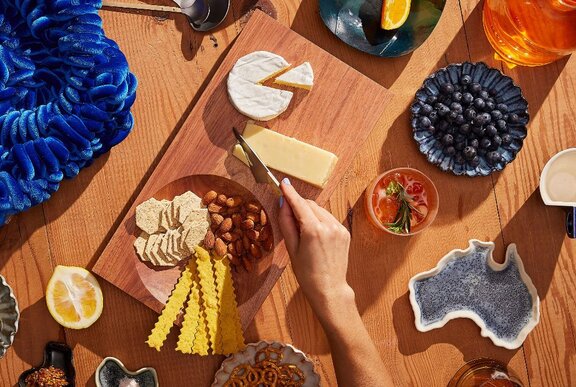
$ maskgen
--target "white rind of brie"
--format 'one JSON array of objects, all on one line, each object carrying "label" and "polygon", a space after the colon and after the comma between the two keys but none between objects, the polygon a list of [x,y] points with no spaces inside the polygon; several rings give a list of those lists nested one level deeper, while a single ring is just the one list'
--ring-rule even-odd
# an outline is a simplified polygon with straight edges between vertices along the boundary
[{"label": "white rind of brie", "polygon": [[228,94],[231,102],[239,112],[255,120],[262,121],[267,121],[276,117],[285,111],[288,107],[292,98],[293,93],[289,91],[276,89],[250,82],[231,73],[230,73],[227,80]]},{"label": "white rind of brie", "polygon": [[282,57],[269,51],[256,51],[239,58],[230,73],[253,83],[262,83],[288,68],[291,65]]},{"label": "white rind of brie", "polygon": [[309,62],[304,62],[304,63],[288,71],[276,78],[274,82],[278,84],[296,87],[304,89],[309,90],[311,89],[314,83],[314,75],[313,70]]}]

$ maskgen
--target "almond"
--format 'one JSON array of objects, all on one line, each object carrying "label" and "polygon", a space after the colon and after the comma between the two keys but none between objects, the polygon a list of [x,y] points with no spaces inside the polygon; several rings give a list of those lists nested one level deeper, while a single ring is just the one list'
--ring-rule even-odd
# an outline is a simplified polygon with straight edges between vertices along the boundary
[{"label": "almond", "polygon": [[219,257],[220,257],[224,256],[227,252],[227,248],[225,243],[220,238],[216,238],[214,247],[216,255]]},{"label": "almond", "polygon": [[250,220],[254,222],[254,223],[258,223],[259,221],[260,220],[258,215],[254,213],[247,213],[246,217],[245,218]]},{"label": "almond", "polygon": [[233,223],[231,218],[225,218],[221,223],[219,229],[221,232],[226,233],[230,231],[232,229]]},{"label": "almond", "polygon": [[213,248],[215,244],[215,238],[214,233],[210,230],[208,230],[205,236],[203,243],[204,247],[209,250]]},{"label": "almond", "polygon": [[259,213],[261,208],[259,204],[258,203],[253,201],[254,202],[251,202],[246,205],[246,209],[248,212],[257,213],[257,214]]},{"label": "almond", "polygon": [[260,222],[264,227],[268,222],[267,215],[263,208],[262,210],[261,208],[260,215]]},{"label": "almond", "polygon": [[211,203],[217,198],[218,194],[214,191],[208,191],[204,196],[202,200],[203,205],[207,205]]},{"label": "almond", "polygon": [[221,214],[215,213],[210,214],[211,220],[212,223],[217,225],[220,226],[220,225],[224,219],[224,218]]},{"label": "almond", "polygon": [[245,251],[249,251],[250,246],[251,242],[249,238],[245,235],[244,235],[242,240],[242,244],[244,248]]},{"label": "almond", "polygon": [[235,252],[239,255],[244,251],[243,244],[242,240],[240,239],[239,239],[235,241]]},{"label": "almond", "polygon": [[226,205],[227,198],[226,195],[222,194],[219,194],[216,199],[216,201],[218,204],[223,206]]},{"label": "almond", "polygon": [[226,233],[221,234],[221,238],[227,242],[231,242],[233,241],[233,237],[231,233],[230,232],[226,232]]},{"label": "almond", "polygon": [[214,203],[210,203],[209,205],[208,203],[208,211],[211,213],[218,213],[222,212],[222,206],[219,205]]},{"label": "almond", "polygon": [[235,255],[236,253],[235,245],[234,243],[230,243],[229,245],[228,243],[227,249],[230,254]]},{"label": "almond", "polygon": [[253,241],[257,241],[260,233],[258,231],[254,230],[248,230],[246,233],[247,237],[251,240]]},{"label": "almond", "polygon": [[235,208],[239,206],[243,203],[242,197],[238,196],[235,196],[228,198],[226,202],[226,205],[231,208]]},{"label": "almond", "polygon": [[240,228],[242,223],[242,217],[240,214],[236,213],[232,215],[231,218],[235,227]]},{"label": "almond", "polygon": [[262,254],[260,249],[257,245],[253,244],[251,244],[250,247],[250,254],[256,258],[257,259],[262,257]]},{"label": "almond", "polygon": [[240,266],[241,265],[241,261],[240,260],[236,255],[232,254],[227,254],[227,258],[228,258],[232,265],[236,266]]},{"label": "almond", "polygon": [[241,227],[245,230],[249,230],[254,228],[254,222],[252,220],[248,219],[247,219],[242,222]]}]

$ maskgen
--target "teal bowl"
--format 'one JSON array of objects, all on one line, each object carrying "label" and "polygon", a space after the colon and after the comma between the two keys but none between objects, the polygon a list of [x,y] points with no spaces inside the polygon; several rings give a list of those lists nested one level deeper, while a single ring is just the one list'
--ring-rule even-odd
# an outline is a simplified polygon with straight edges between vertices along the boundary
[{"label": "teal bowl", "polygon": [[347,44],[357,49],[379,57],[396,57],[408,54],[420,46],[431,34],[439,20],[445,5],[446,0],[412,0],[410,14],[405,23],[399,29],[386,31],[380,28],[382,0],[320,0],[320,15],[327,27],[339,38]]}]

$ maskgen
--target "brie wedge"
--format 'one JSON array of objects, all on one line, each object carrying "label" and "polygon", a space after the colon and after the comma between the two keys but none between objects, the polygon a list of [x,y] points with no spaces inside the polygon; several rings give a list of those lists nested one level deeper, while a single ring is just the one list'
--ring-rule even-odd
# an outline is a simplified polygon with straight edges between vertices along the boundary
[{"label": "brie wedge", "polygon": [[228,94],[231,102],[239,112],[255,120],[262,121],[267,121],[276,117],[287,109],[293,95],[292,92],[264,86],[261,83],[276,76],[290,66],[286,60],[277,54],[265,51],[256,51],[242,57],[237,61],[228,75],[227,84]]},{"label": "brie wedge", "polygon": [[286,72],[275,79],[274,83],[300,88],[308,90],[311,90],[314,82],[314,75],[313,70],[309,62],[306,62]]}]

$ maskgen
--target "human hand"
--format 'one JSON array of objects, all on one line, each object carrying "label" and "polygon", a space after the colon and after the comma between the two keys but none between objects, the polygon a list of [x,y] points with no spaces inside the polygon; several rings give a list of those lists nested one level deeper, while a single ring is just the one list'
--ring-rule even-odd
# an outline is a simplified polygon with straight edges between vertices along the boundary
[{"label": "human hand", "polygon": [[289,179],[283,179],[281,189],[284,195],[280,202],[279,221],[280,229],[284,237],[287,249],[291,259],[293,270],[300,285],[309,302],[321,320],[328,318],[328,314],[337,310],[340,306],[354,304],[354,293],[346,281],[350,235],[347,229],[326,210],[313,201],[302,198],[290,184]]}]

